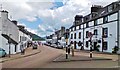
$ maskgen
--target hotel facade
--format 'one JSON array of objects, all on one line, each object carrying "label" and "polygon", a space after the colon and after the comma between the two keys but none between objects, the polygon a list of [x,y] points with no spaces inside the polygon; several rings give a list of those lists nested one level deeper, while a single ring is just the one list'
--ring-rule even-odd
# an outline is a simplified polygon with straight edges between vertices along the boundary
[{"label": "hotel facade", "polygon": [[120,19],[120,3],[119,1],[115,1],[117,2],[114,2],[104,7],[97,5],[93,5],[91,8],[91,13],[85,16],[80,15],[76,15],[75,18],[75,20],[73,24],[69,29],[70,33],[68,41],[68,45],[69,44],[73,43],[74,45],[74,49],[79,49],[90,50],[91,45],[94,51],[107,52],[111,53],[115,51],[115,47],[119,47],[119,42],[120,44],[119,40],[120,26],[119,27]]}]

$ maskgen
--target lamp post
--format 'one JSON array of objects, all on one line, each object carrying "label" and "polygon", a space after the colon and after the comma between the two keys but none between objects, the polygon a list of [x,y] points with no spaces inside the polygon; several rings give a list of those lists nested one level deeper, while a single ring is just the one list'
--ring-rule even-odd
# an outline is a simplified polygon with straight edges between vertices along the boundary
[{"label": "lamp post", "polygon": [[10,52],[11,47],[10,49],[11,45],[10,46],[11,42],[11,38],[9,37],[13,34],[9,34],[8,45],[9,43],[9,58],[10,56],[11,50]]}]

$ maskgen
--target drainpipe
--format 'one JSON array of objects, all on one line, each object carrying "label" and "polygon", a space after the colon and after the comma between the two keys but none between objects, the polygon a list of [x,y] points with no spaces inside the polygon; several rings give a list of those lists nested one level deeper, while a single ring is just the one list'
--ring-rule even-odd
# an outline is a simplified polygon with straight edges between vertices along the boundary
[{"label": "drainpipe", "polygon": [[[120,11],[118,11],[118,16],[117,29],[117,44],[120,49],[120,36],[119,38],[120,32],[119,33],[120,30],[120,26],[119,25],[120,21],[119,14],[120,16]],[[120,50],[119,48],[118,54],[120,54]]]},{"label": "drainpipe", "polygon": [[84,47],[84,23],[83,25],[83,49]]},{"label": "drainpipe", "polygon": [[120,9],[118,12],[118,17],[117,30],[117,41],[118,39],[117,44],[119,48],[118,53],[118,64],[120,70],[120,23],[119,25],[120,21],[120,17],[119,19],[120,15]]}]

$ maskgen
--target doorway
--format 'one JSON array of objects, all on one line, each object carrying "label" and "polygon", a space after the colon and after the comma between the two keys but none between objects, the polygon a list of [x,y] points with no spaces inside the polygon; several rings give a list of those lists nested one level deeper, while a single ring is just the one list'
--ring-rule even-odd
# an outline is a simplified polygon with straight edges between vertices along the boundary
[{"label": "doorway", "polygon": [[99,49],[97,47],[97,42],[94,42],[93,46],[94,50],[95,50]]},{"label": "doorway", "polygon": [[74,41],[74,49],[78,48],[76,46],[76,41]]}]

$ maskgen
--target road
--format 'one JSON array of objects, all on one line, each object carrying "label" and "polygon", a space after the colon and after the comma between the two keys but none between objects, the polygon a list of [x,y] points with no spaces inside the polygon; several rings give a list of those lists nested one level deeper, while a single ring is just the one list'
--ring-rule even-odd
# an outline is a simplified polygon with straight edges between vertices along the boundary
[{"label": "road", "polygon": [[41,51],[41,53],[27,57],[14,60],[8,61],[3,63],[2,66],[4,68],[40,68],[44,66],[46,64],[47,64],[55,58],[65,52],[62,50],[57,49],[45,46],[40,46],[39,48]]},{"label": "road", "polygon": [[27,57],[22,58],[14,60],[4,62],[2,65],[3,68],[117,68],[115,67],[119,64],[117,63],[119,62],[110,60],[96,61],[84,61],[68,62],[52,62],[52,60],[53,60],[59,56],[59,55],[64,54],[65,54],[65,51],[60,49],[57,49],[45,46],[40,46],[39,48],[41,51],[41,53]]}]

